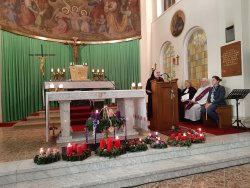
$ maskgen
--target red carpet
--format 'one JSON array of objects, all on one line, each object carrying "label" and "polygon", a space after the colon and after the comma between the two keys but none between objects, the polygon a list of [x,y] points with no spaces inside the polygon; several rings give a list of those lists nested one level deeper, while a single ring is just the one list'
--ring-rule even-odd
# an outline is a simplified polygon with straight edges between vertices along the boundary
[{"label": "red carpet", "polygon": [[0,127],[11,127],[18,122],[3,122],[5,123],[0,123]]},{"label": "red carpet", "polygon": [[[179,129],[174,131],[174,134],[175,133],[179,133],[187,132],[189,128],[190,129],[198,130],[196,129],[201,128],[202,130],[202,132],[209,133],[215,135],[221,135],[232,134],[246,132],[249,130],[247,129],[242,127],[238,128],[237,127],[233,127],[222,129],[216,127],[210,126],[204,126],[201,124],[194,123],[190,122],[179,122]],[[167,131],[161,131],[161,133],[166,135],[169,136],[173,131],[171,130]]]}]

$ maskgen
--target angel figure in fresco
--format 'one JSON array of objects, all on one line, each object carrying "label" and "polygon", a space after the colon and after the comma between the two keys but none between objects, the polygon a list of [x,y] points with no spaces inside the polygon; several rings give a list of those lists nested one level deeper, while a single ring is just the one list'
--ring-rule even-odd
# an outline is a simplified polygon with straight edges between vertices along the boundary
[{"label": "angel figure in fresco", "polygon": [[55,18],[55,20],[57,23],[57,25],[52,29],[52,33],[57,34],[63,34],[67,32],[68,28],[67,20],[68,16],[67,14],[69,14],[69,10],[65,7],[63,8],[61,9],[63,10],[58,9],[55,11],[53,17],[52,15],[52,19]]},{"label": "angel figure in fresco", "polygon": [[113,34],[117,33],[118,29],[118,27],[119,27],[117,23],[116,16],[117,6],[118,6],[116,1],[114,0],[107,0],[105,3],[104,7],[104,11],[106,15],[107,24],[108,32],[109,34]]},{"label": "angel figure in fresco", "polygon": [[33,8],[33,5],[37,4],[35,2],[35,1],[36,0],[23,0],[25,1],[21,3],[17,16],[17,24],[23,26],[25,26],[29,25],[34,24],[36,17],[35,19],[35,14],[39,13]]},{"label": "angel figure in fresco", "polygon": [[90,24],[89,24],[91,20],[91,17],[87,16],[87,12],[86,10],[82,10],[81,13],[81,15],[80,20],[82,21],[81,24],[81,29],[80,27],[81,32],[86,32],[86,33],[90,32]]}]

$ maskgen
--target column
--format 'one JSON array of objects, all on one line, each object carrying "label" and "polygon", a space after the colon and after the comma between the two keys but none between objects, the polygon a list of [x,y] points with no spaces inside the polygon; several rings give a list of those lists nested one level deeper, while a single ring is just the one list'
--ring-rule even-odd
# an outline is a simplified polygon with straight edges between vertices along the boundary
[{"label": "column", "polygon": [[72,136],[70,134],[70,102],[72,101],[58,101],[60,106],[60,115],[61,131],[61,136],[59,138],[58,142],[62,143],[63,142],[67,142],[71,140],[72,138]]}]

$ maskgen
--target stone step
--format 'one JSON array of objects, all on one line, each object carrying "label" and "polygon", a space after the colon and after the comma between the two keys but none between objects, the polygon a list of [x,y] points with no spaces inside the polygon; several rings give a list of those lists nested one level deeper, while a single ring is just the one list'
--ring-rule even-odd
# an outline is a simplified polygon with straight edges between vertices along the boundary
[{"label": "stone step", "polygon": [[34,187],[41,184],[45,187],[65,187],[111,187],[132,186],[154,181],[159,181],[165,179],[213,170],[246,163],[250,163],[250,140],[249,133],[241,133],[237,134],[209,137],[206,144],[193,144],[190,148],[184,147],[171,147],[159,150],[155,149],[149,149],[148,151],[135,153],[128,153],[113,159],[103,158],[93,155],[88,159],[84,161],[74,162],[75,163],[61,161],[49,165],[39,166],[33,163],[33,160],[28,160],[4,163],[0,164],[0,185],[7,185],[14,186],[17,182],[21,186]]},{"label": "stone step", "polygon": [[[38,120],[28,121],[21,121],[15,124],[13,127],[29,126],[45,126],[46,124],[45,119],[36,119]],[[58,126],[56,127],[60,126],[60,119],[51,119],[50,121],[50,125],[53,126]]]}]

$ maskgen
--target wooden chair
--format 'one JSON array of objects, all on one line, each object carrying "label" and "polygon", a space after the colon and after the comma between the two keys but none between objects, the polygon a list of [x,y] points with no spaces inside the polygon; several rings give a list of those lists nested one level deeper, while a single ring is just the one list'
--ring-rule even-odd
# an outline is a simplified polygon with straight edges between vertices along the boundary
[{"label": "wooden chair", "polygon": [[[227,128],[232,126],[232,105],[220,105],[216,110],[217,113],[219,118],[219,123],[218,127],[221,128]],[[204,114],[202,117],[202,119],[203,125],[207,126],[211,125],[215,125],[215,122],[214,122],[208,117],[207,121]]]}]

